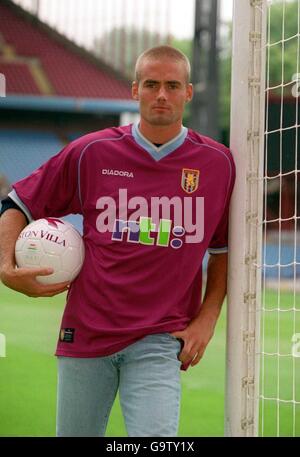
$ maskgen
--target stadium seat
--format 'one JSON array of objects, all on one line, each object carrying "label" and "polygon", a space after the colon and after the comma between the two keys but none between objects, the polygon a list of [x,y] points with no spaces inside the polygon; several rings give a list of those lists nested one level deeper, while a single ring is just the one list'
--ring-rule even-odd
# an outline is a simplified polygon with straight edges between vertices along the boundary
[{"label": "stadium seat", "polygon": [[[279,278],[286,279],[290,279],[294,278],[294,268],[296,268],[296,272],[295,273],[296,277],[300,277],[300,249],[291,244],[286,243],[282,243],[281,247],[277,244],[267,243],[266,248],[265,254],[263,251],[263,263],[269,266],[264,267],[263,275],[264,273],[267,278],[272,279],[276,281]],[[291,264],[296,260],[297,264],[296,267]],[[296,256],[295,253],[295,248],[296,250]]]},{"label": "stadium seat", "polygon": [[119,79],[106,68],[103,70],[69,48],[67,44],[63,44],[43,31],[35,23],[30,23],[13,12],[10,8],[0,3],[0,28],[3,39],[7,45],[13,46],[16,55],[27,58],[34,58],[38,59],[52,87],[55,94],[59,96],[96,98],[115,99],[131,99],[130,85]]},{"label": "stadium seat", "polygon": [[35,82],[28,66],[26,63],[14,62],[0,62],[0,73],[4,74],[6,78],[7,89],[7,93],[13,94],[32,95],[41,95],[41,93],[37,86]]}]

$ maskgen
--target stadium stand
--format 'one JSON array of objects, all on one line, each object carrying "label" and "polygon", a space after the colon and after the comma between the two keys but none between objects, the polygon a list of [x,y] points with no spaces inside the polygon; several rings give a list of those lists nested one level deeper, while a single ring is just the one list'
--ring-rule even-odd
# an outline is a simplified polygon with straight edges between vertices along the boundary
[{"label": "stadium stand", "polygon": [[12,183],[24,177],[40,166],[41,164],[59,151],[64,146],[58,137],[54,133],[48,132],[43,132],[24,130],[0,130],[0,167],[1,173],[5,175],[8,181]]},{"label": "stadium stand", "polygon": [[[78,46],[9,0],[0,0],[0,73],[5,74],[7,97],[0,100],[0,173],[2,194],[14,182],[26,176],[55,154],[59,152],[66,143],[88,132],[104,128],[109,125],[118,125],[121,114],[131,101],[131,86],[129,81],[121,74],[111,68],[94,56]],[[82,217],[72,215],[65,218],[82,232]],[[73,100],[74,111],[64,111],[65,101]],[[85,98],[93,103],[93,109],[83,109]],[[10,99],[18,101],[13,106],[4,104]],[[110,100],[115,103],[113,114],[111,111]]]},{"label": "stadium stand", "polygon": [[27,64],[18,62],[0,62],[0,73],[5,74],[7,83],[7,93],[17,94],[21,94],[42,95],[33,77]]},{"label": "stadium stand", "polygon": [[[52,156],[61,150],[64,145],[58,136],[51,132],[43,132],[24,130],[0,130],[0,166],[1,174],[0,176],[3,181],[7,182],[9,186],[16,181],[21,179],[29,174]],[[69,215],[63,218],[71,223],[82,233],[82,217],[77,215]],[[2,199],[5,196],[1,195]]]},{"label": "stadium stand", "polygon": [[[268,279],[277,280],[279,277],[283,279],[290,279],[294,278],[294,274],[298,279],[300,276],[300,250],[294,246],[294,243],[288,244],[289,240],[283,238],[287,238],[288,233],[284,232],[282,239],[284,239],[280,249],[278,244],[267,243],[266,247],[266,251],[263,255],[263,257],[265,253],[265,262],[267,266],[263,267],[263,272]],[[293,263],[296,262],[296,265]]]},{"label": "stadium stand", "polygon": [[[25,71],[28,75],[31,71],[33,80],[35,76],[32,70],[32,59],[38,60],[41,68],[44,73],[44,81],[48,80],[50,86],[53,91],[53,95],[78,97],[116,99],[131,99],[130,84],[124,77],[109,67],[50,28],[31,15],[7,0],[2,0],[0,4],[0,25],[1,41],[0,72],[5,73],[5,66],[7,60],[5,56],[5,48],[10,48],[10,63],[14,57],[23,59],[23,65],[29,67]],[[14,83],[8,85],[8,95],[18,86],[17,80],[24,78],[16,73],[12,78]],[[27,74],[26,93],[37,94],[37,88],[29,81]],[[27,92],[30,87],[32,92]]]}]

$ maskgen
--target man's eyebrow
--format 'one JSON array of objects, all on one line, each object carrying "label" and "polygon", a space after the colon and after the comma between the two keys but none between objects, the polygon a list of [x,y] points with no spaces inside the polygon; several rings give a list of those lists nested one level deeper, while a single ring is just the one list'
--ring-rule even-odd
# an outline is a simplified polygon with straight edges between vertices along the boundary
[{"label": "man's eyebrow", "polygon": [[[169,81],[165,81],[165,83],[170,84],[174,84],[181,85],[181,82],[177,80],[167,80]],[[143,82],[145,83],[158,83],[161,81],[150,79],[148,79]]]}]

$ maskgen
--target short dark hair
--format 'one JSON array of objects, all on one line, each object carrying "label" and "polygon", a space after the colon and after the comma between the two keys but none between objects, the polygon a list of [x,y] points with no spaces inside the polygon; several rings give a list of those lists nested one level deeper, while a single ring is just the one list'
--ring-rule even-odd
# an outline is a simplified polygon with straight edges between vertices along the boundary
[{"label": "short dark hair", "polygon": [[168,58],[176,60],[176,61],[184,63],[186,67],[187,78],[186,79],[188,84],[190,80],[191,67],[190,62],[188,58],[184,53],[177,49],[171,46],[167,45],[160,45],[162,46],[157,46],[149,49],[143,52],[138,58],[136,62],[135,71],[135,79],[138,83],[141,80],[140,67],[143,60],[147,59],[151,59],[156,60],[163,58]]}]

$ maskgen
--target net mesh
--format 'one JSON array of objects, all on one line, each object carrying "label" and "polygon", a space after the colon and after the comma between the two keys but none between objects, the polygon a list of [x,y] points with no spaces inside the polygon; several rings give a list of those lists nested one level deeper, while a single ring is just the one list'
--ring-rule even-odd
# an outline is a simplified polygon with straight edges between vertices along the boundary
[{"label": "net mesh", "polygon": [[300,343],[300,248],[300,206],[299,112],[300,65],[299,61],[300,51],[300,0],[284,1],[271,0],[267,2],[268,19],[266,52],[267,56],[265,144],[264,177],[264,211],[262,225],[263,241],[261,331],[260,430],[261,436],[300,436]]}]

